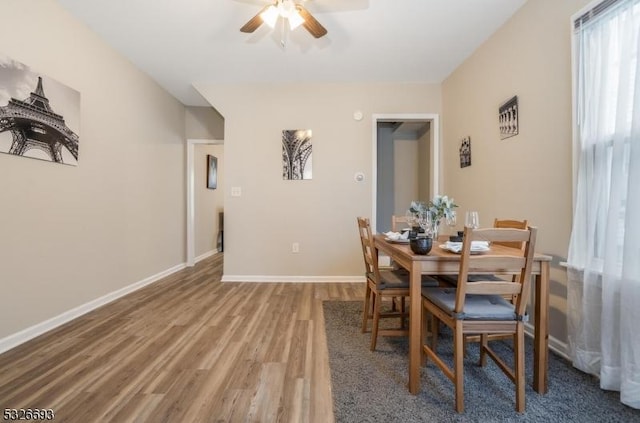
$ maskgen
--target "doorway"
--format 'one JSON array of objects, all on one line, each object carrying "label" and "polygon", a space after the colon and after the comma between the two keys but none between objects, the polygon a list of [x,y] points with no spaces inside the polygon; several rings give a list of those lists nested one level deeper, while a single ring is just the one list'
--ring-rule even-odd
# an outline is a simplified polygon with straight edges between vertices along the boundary
[{"label": "doorway", "polygon": [[[187,159],[186,180],[187,202],[186,207],[187,211],[186,222],[187,229],[186,244],[187,256],[186,265],[190,267],[194,265],[196,261],[205,258],[205,256],[195,257],[196,249],[196,238],[195,234],[196,230],[196,182],[195,169],[196,145],[222,145],[223,141],[219,140],[187,139],[186,147]],[[216,220],[216,228],[220,223],[218,220],[218,215],[217,213],[210,218]],[[222,190],[224,185],[218,182],[218,189]],[[218,167],[218,178],[221,178],[221,169]],[[222,228],[217,228],[215,234],[211,234],[212,237],[217,236],[217,232]],[[203,178],[203,175],[198,175]]]},{"label": "doorway", "polygon": [[372,173],[373,177],[372,226],[375,232],[385,232],[391,229],[391,215],[404,215],[412,200],[428,201],[439,192],[440,147],[439,120],[438,114],[394,114],[390,115],[373,115],[373,164]]}]

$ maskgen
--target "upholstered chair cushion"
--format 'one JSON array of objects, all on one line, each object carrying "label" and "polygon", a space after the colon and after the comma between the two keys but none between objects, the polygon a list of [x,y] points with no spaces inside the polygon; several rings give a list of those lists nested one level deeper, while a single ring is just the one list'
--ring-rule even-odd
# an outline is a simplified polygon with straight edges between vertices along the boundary
[{"label": "upholstered chair cushion", "polygon": [[[427,298],[443,310],[447,312],[452,316],[464,320],[518,320],[515,311],[514,305],[499,295],[482,295],[466,294],[463,311],[460,315],[456,316],[454,312],[456,297],[456,289],[452,288],[423,288],[422,293],[423,297]],[[529,316],[524,316],[522,320],[527,320]]]},{"label": "upholstered chair cushion", "polygon": [[[397,270],[381,270],[380,272],[381,280],[380,289],[399,288],[409,288],[409,273],[403,269],[399,269]],[[435,287],[439,286],[438,281],[434,278],[427,275],[422,275],[421,286],[424,287]],[[366,277],[373,280],[373,275],[367,273]]]}]

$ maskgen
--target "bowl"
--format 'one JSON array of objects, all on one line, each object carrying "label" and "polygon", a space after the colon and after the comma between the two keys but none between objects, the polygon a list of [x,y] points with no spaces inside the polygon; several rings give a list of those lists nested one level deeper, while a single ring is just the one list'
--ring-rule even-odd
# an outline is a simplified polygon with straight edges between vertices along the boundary
[{"label": "bowl", "polygon": [[428,254],[432,250],[433,239],[430,237],[417,237],[410,239],[409,245],[411,249],[415,254],[424,255]]}]

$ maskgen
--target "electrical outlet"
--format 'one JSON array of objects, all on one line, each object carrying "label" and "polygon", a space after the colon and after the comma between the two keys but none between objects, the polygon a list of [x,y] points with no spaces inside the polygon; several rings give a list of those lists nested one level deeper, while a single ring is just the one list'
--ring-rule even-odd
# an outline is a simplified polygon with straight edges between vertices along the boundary
[{"label": "electrical outlet", "polygon": [[292,245],[292,253],[299,253],[299,244],[298,242],[294,242]]},{"label": "electrical outlet", "polygon": [[242,193],[241,187],[232,187],[231,190],[231,196],[234,197],[240,197]]}]

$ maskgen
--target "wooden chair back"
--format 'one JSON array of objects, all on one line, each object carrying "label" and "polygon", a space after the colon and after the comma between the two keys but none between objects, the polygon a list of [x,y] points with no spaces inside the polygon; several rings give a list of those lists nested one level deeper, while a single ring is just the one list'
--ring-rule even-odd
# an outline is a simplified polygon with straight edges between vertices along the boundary
[{"label": "wooden chair back", "polygon": [[373,280],[378,284],[380,280],[380,274],[373,236],[369,219],[364,217],[358,217],[357,219],[360,239],[362,247],[363,255],[367,277]]},{"label": "wooden chair back", "polygon": [[[527,229],[528,225],[528,220],[498,219],[497,217],[494,221],[494,228],[506,228],[523,229]],[[521,242],[498,242],[497,245],[502,245],[513,248],[518,248],[523,249],[525,245]]]},{"label": "wooden chair back", "polygon": [[392,215],[391,226],[391,230],[394,232],[398,232],[402,229],[406,227],[409,227],[408,221],[406,216],[402,216]]},{"label": "wooden chair back", "polygon": [[[471,294],[513,296],[516,315],[521,316],[525,315],[531,279],[531,274],[536,240],[537,228],[531,226],[526,229],[495,228],[476,229],[465,227],[464,236],[457,286],[455,312],[462,314],[466,295]],[[522,243],[524,248],[511,251],[498,255],[471,254],[471,246],[473,241],[487,241],[494,245],[504,245],[504,243]],[[470,273],[477,275],[488,274],[511,274],[517,277],[511,281],[479,280],[469,283],[467,278]]]},{"label": "wooden chair back", "polygon": [[[359,217],[357,219],[367,278],[363,311],[362,332],[366,332],[368,320],[372,319],[370,351],[375,351],[378,335],[391,336],[408,336],[408,330],[405,321],[408,316],[405,304],[405,298],[409,296],[409,285],[404,283],[403,277],[397,275],[391,271],[380,271],[378,263],[378,254],[374,244],[374,240],[369,218]],[[400,322],[399,328],[379,328],[379,320],[383,318],[398,318]],[[385,297],[391,299],[391,310],[382,310],[382,302]],[[401,305],[398,311],[396,299]]]}]

